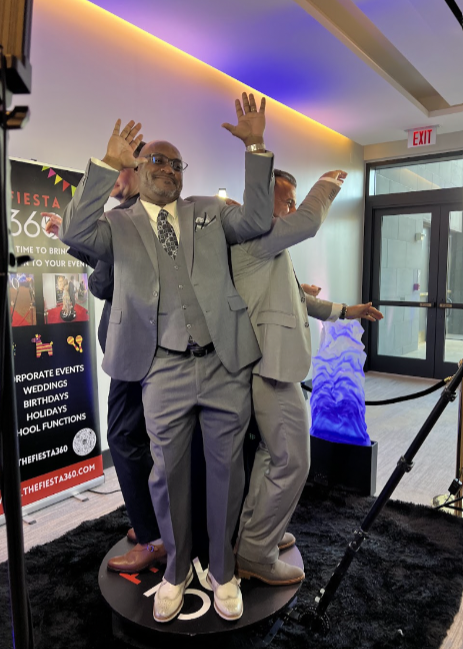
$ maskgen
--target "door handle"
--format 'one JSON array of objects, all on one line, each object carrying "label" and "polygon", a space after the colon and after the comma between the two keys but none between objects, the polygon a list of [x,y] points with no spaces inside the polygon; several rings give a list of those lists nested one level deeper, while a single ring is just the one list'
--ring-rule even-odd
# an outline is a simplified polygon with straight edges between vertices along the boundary
[{"label": "door handle", "polygon": [[420,307],[425,307],[430,308],[435,307],[435,303],[429,302],[421,302],[417,305]]},{"label": "door handle", "polygon": [[453,304],[451,303],[439,303],[439,308],[446,309],[450,308],[449,309],[453,308]]}]

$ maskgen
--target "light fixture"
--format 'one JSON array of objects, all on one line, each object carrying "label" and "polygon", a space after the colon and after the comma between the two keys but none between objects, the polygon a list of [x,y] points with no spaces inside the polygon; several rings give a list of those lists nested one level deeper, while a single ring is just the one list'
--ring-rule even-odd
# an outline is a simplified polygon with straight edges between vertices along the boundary
[{"label": "light fixture", "polygon": [[219,188],[218,193],[217,195],[221,198],[227,199],[227,193],[226,188]]}]

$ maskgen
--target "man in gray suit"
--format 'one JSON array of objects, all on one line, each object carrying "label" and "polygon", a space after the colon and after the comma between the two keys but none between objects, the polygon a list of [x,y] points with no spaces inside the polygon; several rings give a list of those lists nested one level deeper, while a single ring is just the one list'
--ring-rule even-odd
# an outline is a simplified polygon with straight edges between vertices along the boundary
[{"label": "man in gray suit", "polygon": [[[166,141],[148,142],[136,161],[132,154],[141,138],[139,124],[130,123],[121,131],[118,119],[102,163],[92,160],[64,215],[60,237],[66,244],[114,265],[114,291],[103,368],[113,379],[141,382],[146,423],[154,464],[150,479],[151,496],[167,555],[167,566],[162,584],[156,593],[153,612],[155,620],[166,623],[181,611],[185,587],[192,581],[190,522],[190,443],[198,414],[202,426],[207,472],[207,503],[209,543],[209,579],[214,592],[214,608],[223,619],[234,620],[242,616],[242,599],[238,581],[234,576],[235,563],[231,542],[243,491],[242,443],[250,416],[250,382],[252,365],[261,355],[244,303],[233,284],[229,273],[227,247],[259,235],[269,230],[273,209],[273,156],[265,151],[263,140],[265,121],[265,100],[258,111],[253,96],[243,93],[243,106],[236,100],[237,126],[222,125],[246,144],[245,203],[243,207],[229,206],[215,196],[181,200],[180,195],[185,164],[178,149]],[[102,218],[103,208],[120,169],[138,166],[140,200],[127,210],[110,211]]]},{"label": "man in gray suit", "polygon": [[351,306],[336,304],[318,299],[309,294],[309,286],[298,283],[287,248],[315,235],[320,227],[347,174],[339,170],[324,173],[296,211],[296,181],[290,174],[275,170],[275,195],[274,218],[270,232],[258,238],[232,247],[232,263],[235,285],[248,306],[248,311],[263,355],[253,368],[252,392],[255,415],[262,439],[255,458],[248,492],[241,515],[237,551],[238,575],[245,578],[255,577],[271,585],[286,585],[302,581],[304,574],[302,570],[279,559],[279,550],[291,546],[296,539],[285,531],[308,476],[310,444],[307,410],[300,383],[307,375],[311,361],[311,347],[308,314],[322,320],[364,317],[372,321],[383,317],[371,304]]}]

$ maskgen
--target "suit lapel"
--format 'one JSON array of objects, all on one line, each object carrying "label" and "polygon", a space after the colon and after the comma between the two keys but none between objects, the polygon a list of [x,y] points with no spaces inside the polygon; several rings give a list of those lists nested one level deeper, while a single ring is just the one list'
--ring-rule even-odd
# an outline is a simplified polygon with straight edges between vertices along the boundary
[{"label": "suit lapel", "polygon": [[156,236],[153,231],[150,219],[139,199],[129,211],[129,215],[133,223],[138,231],[145,246],[147,252],[154,267],[158,270],[158,264],[155,241],[154,237]]},{"label": "suit lapel", "polygon": [[289,260],[289,263],[291,267],[298,286],[301,291],[302,289],[295,271],[291,256],[290,255],[289,251],[287,249],[282,252],[285,254],[286,254]]},{"label": "suit lapel", "polygon": [[185,201],[179,197],[177,204],[177,208],[180,232],[180,240],[182,245],[188,272],[191,277],[192,272],[194,255],[194,203]]}]

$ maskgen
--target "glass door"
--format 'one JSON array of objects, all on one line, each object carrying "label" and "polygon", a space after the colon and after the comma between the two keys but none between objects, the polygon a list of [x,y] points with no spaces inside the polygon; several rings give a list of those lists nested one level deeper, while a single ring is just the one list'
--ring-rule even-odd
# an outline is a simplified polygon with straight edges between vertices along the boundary
[{"label": "glass door", "polygon": [[365,214],[364,265],[362,295],[365,302],[370,300],[384,312],[384,320],[367,326],[364,339],[368,356],[367,369],[435,378],[444,378],[454,373],[458,362],[463,356],[463,151],[445,153],[367,164],[367,178]]},{"label": "glass door", "polygon": [[435,340],[440,217],[440,209],[436,206],[422,206],[415,208],[408,208],[376,210],[374,214],[374,225],[372,295],[373,303],[384,313],[384,319],[371,329],[372,341],[371,369],[381,371],[430,377],[434,375],[434,344]]},{"label": "glass door", "polygon": [[435,376],[444,377],[453,374],[459,360],[463,359],[463,210],[460,204],[442,206],[440,218],[441,223],[440,234],[436,332],[435,359]]}]

